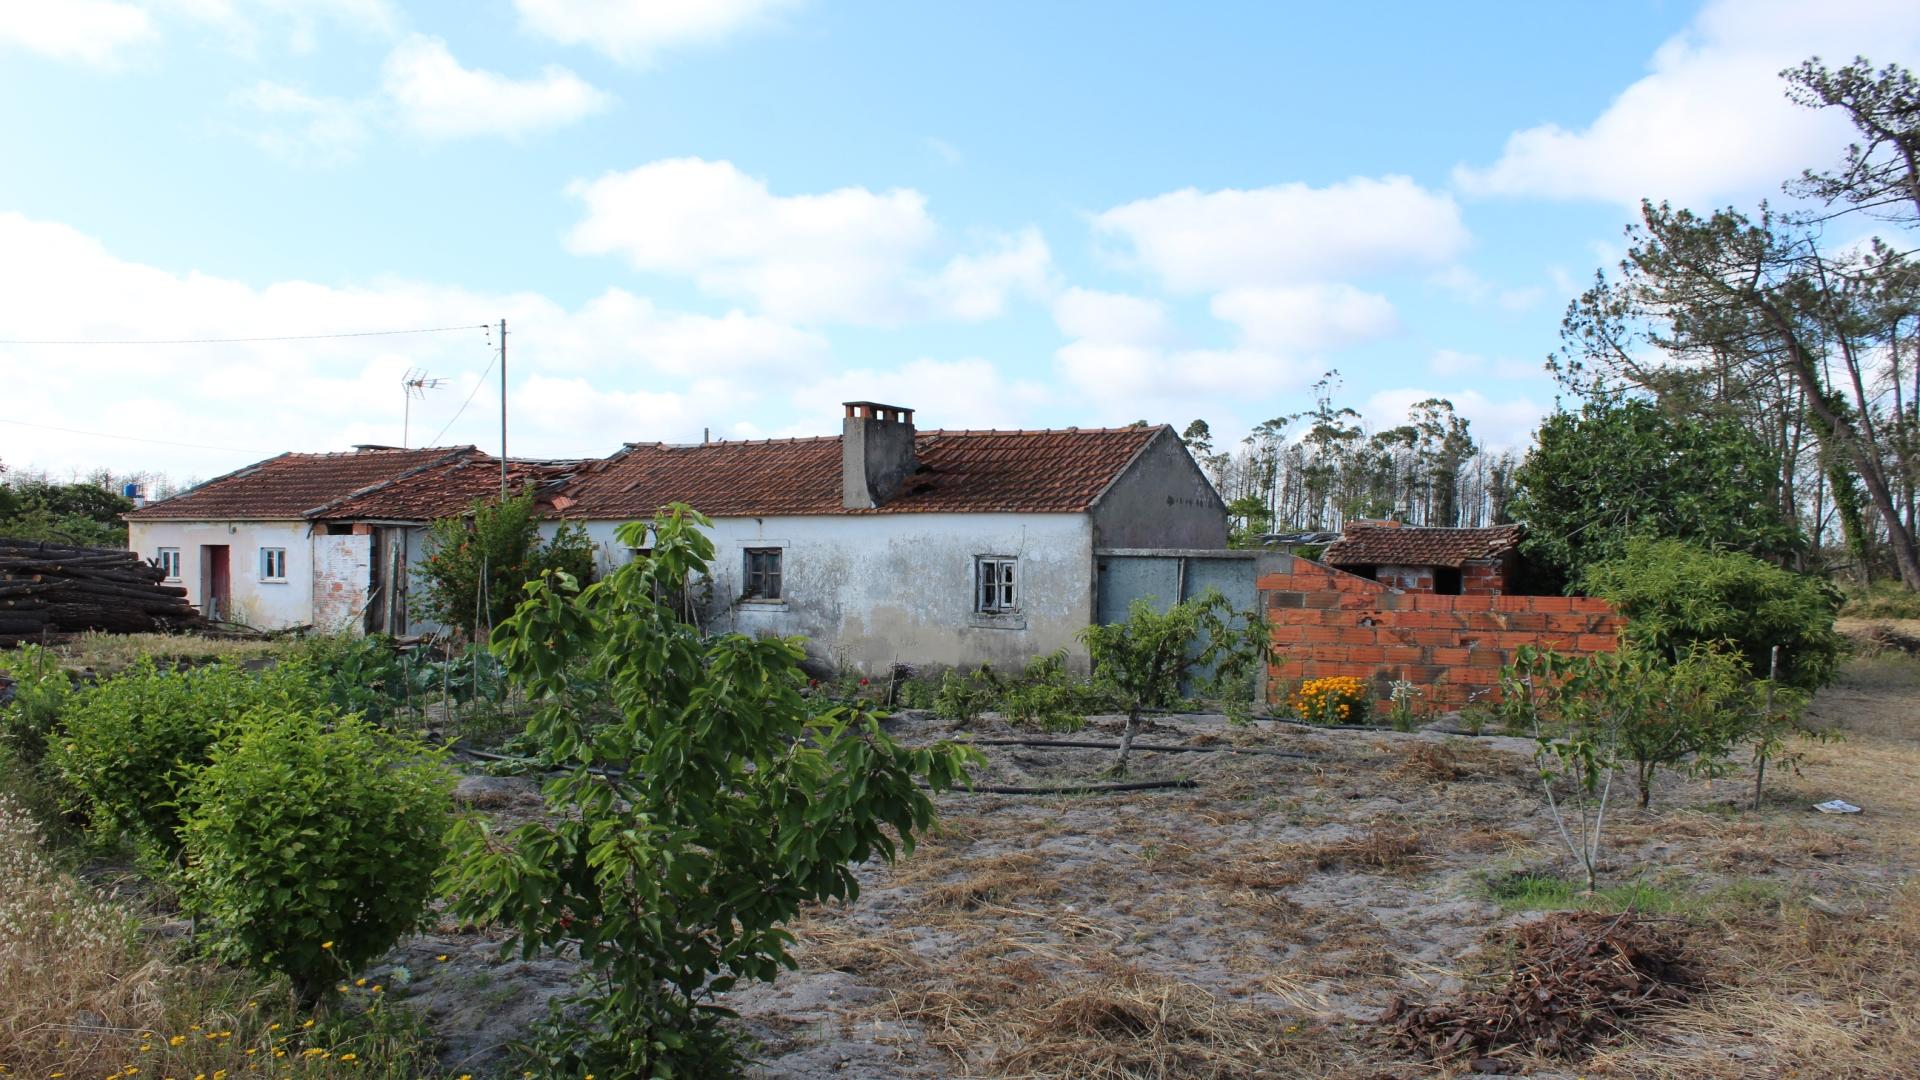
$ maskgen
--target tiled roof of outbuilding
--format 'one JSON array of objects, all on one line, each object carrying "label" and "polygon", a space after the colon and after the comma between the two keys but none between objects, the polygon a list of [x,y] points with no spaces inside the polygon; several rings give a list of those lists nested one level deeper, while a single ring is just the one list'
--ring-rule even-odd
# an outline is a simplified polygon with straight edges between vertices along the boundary
[{"label": "tiled roof of outbuilding", "polygon": [[1385,565],[1458,567],[1467,561],[1497,557],[1515,548],[1523,536],[1522,527],[1515,525],[1480,528],[1448,528],[1403,526],[1373,523],[1348,523],[1340,539],[1327,547],[1321,560],[1333,566],[1376,566]]},{"label": "tiled roof of outbuilding", "polygon": [[208,481],[171,498],[156,501],[124,515],[131,520],[298,520],[361,490],[435,464],[452,461],[477,452],[471,447],[407,449],[367,448],[345,453],[285,453]]},{"label": "tiled roof of outbuilding", "polygon": [[566,516],[599,519],[649,517],[670,502],[684,502],[711,516],[748,516],[936,512],[1084,512],[1164,427],[1019,431],[929,430],[916,433],[915,450],[920,467],[895,498],[870,511],[843,508],[841,440],[839,436],[687,445],[632,444],[602,464],[584,470],[562,497]]}]

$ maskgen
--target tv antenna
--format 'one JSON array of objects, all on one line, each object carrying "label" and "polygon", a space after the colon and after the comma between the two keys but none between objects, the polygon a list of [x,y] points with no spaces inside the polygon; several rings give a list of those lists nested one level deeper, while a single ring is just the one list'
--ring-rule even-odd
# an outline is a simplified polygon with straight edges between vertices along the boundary
[{"label": "tv antenna", "polygon": [[402,448],[407,448],[410,431],[410,411],[412,400],[423,399],[427,390],[436,389],[449,380],[442,378],[430,377],[424,370],[409,368],[402,380],[404,404],[403,409],[403,431]]}]

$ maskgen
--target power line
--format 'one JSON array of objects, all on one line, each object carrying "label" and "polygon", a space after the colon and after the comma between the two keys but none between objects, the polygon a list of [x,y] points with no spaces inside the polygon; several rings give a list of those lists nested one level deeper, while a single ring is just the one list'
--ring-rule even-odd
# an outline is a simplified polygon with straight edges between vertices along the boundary
[{"label": "power line", "polygon": [[200,449],[206,449],[240,453],[249,452],[238,448],[155,439],[26,422],[7,418],[0,418],[0,423],[112,439]]},{"label": "power line", "polygon": [[497,353],[490,356],[488,364],[479,377],[470,393],[461,406],[437,434],[426,445],[437,446],[440,440],[460,417],[471,403],[480,388],[486,384],[486,380],[498,358]]},{"label": "power line", "polygon": [[477,329],[491,329],[487,324],[471,324],[457,326],[312,334],[246,337],[179,339],[50,339],[44,340],[0,339],[0,345],[167,345],[296,341],[436,333]]}]

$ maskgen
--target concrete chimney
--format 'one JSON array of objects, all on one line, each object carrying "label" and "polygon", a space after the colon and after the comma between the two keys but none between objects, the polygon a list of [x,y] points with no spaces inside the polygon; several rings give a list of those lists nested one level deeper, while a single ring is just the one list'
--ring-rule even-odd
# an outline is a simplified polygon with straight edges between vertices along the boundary
[{"label": "concrete chimney", "polygon": [[870,509],[881,505],[894,496],[917,468],[912,410],[873,402],[847,402],[842,437],[843,478],[843,505],[849,509]]}]

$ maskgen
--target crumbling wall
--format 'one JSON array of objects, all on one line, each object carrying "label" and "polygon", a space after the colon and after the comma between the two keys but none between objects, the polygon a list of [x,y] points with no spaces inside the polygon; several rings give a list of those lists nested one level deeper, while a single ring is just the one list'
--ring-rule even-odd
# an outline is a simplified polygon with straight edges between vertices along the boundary
[{"label": "crumbling wall", "polygon": [[323,632],[337,632],[358,629],[368,600],[372,537],[368,535],[330,535],[322,533],[312,538],[313,564],[313,624]]},{"label": "crumbling wall", "polygon": [[1273,625],[1273,638],[1283,655],[1270,670],[1269,685],[1275,698],[1307,677],[1352,676],[1368,681],[1377,697],[1385,699],[1396,679],[1420,686],[1426,702],[1451,708],[1489,698],[1498,684],[1500,670],[1523,645],[1548,646],[1568,654],[1614,651],[1624,619],[1602,599],[1557,596],[1445,595],[1406,592],[1300,557],[1281,557],[1281,565],[1256,580],[1262,606]]}]

